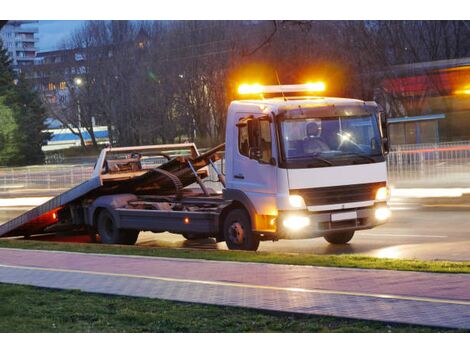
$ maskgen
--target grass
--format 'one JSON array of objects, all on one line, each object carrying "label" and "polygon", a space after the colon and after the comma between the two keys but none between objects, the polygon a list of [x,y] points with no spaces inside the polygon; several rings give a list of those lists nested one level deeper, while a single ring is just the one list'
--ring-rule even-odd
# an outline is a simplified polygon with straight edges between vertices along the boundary
[{"label": "grass", "polygon": [[443,332],[456,330],[442,329],[402,324],[393,324],[371,321],[308,315],[275,313],[251,309],[174,302],[165,300],[116,296],[87,293],[75,290],[56,290],[9,284],[0,284],[0,332],[171,332],[414,332]]},{"label": "grass", "polygon": [[64,243],[24,240],[0,240],[0,247],[11,248],[37,249],[89,253],[98,253],[160,257],[215,260],[220,261],[231,261],[301,265],[377,269],[399,270],[406,271],[417,271],[447,273],[470,273],[470,262],[430,261],[393,259],[386,259],[355,255],[321,255],[277,253],[230,251],[202,250],[196,249],[184,249],[107,245],[79,243]]}]

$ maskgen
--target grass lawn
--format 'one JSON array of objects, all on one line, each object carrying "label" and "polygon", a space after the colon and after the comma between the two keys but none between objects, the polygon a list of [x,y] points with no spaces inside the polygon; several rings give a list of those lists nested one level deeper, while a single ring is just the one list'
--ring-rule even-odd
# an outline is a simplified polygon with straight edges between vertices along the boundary
[{"label": "grass lawn", "polygon": [[470,262],[429,261],[413,260],[385,259],[354,255],[321,255],[254,252],[234,251],[225,251],[190,249],[180,249],[130,246],[74,243],[64,243],[26,240],[0,240],[0,247],[67,251],[74,252],[99,253],[179,258],[216,260],[221,261],[233,261],[303,265],[358,268],[380,269],[435,272],[448,273],[470,273]]},{"label": "grass lawn", "polygon": [[0,284],[0,333],[9,332],[433,332],[458,331],[453,330],[359,320],[307,315],[275,313],[251,309],[182,303],[155,299],[126,297],[86,293],[75,290],[54,290],[18,285]]}]

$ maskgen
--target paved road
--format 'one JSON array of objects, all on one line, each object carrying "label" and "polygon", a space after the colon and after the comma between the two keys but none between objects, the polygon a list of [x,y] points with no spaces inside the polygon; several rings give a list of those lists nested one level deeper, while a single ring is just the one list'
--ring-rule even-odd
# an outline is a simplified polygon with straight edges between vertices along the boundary
[{"label": "paved road", "polygon": [[277,311],[305,313],[455,328],[470,328],[470,275],[460,274],[440,274],[371,270],[328,268],[301,266],[172,259],[27,250],[0,249],[0,282],[66,289],[77,289],[90,292],[157,298],[181,301],[265,309]]},{"label": "paved road", "polygon": [[[459,197],[421,198],[399,197],[392,198],[391,203],[393,215],[389,223],[371,230],[357,232],[350,244],[344,245],[330,245],[323,238],[303,240],[283,240],[276,242],[262,242],[258,251],[300,253],[327,254],[361,254],[376,257],[436,260],[470,261],[470,195],[465,194]],[[143,232],[139,237],[138,246],[216,249],[227,249],[224,243],[215,243],[213,239],[188,241],[181,236],[168,233],[158,234]],[[0,212],[0,223],[12,218],[29,209],[28,207],[1,207]],[[69,241],[88,241],[87,237],[77,238],[51,237],[42,237],[42,240]]]}]

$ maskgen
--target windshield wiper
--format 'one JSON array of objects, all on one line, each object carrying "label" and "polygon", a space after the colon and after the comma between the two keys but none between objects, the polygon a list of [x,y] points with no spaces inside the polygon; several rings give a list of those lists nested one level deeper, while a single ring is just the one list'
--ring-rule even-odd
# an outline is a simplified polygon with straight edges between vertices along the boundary
[{"label": "windshield wiper", "polygon": [[368,160],[370,163],[374,163],[377,161],[372,157],[364,154],[352,152],[347,152],[349,153],[343,153],[347,155],[352,155],[361,157]]},{"label": "windshield wiper", "polygon": [[[322,162],[331,166],[334,166],[334,164],[330,161],[324,158],[316,156],[313,156],[314,161],[315,160],[318,160]],[[314,165],[312,164],[308,164],[308,167],[312,167]]]}]

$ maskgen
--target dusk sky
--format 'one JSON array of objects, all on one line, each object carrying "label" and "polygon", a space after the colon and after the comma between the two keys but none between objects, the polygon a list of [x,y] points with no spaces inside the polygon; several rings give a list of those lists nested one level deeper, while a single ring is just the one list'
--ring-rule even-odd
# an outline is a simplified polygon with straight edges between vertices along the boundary
[{"label": "dusk sky", "polygon": [[84,21],[74,20],[65,21],[57,20],[48,20],[46,21],[40,21],[36,26],[38,27],[39,31],[38,35],[39,39],[38,47],[40,51],[49,51],[58,49],[64,39],[66,39],[73,31],[81,26]]}]

